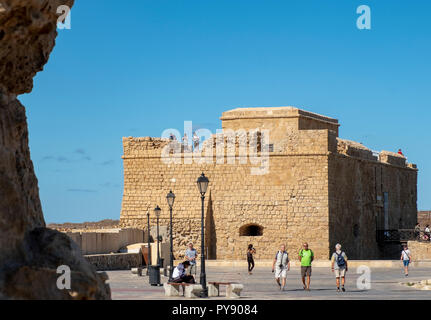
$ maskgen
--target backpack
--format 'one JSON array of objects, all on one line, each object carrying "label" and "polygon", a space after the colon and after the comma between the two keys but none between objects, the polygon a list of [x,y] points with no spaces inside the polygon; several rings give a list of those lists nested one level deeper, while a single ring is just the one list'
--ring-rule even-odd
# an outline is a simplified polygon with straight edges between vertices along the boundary
[{"label": "backpack", "polygon": [[339,253],[341,254],[336,253],[337,257],[336,258],[336,262],[338,266],[339,267],[344,267],[346,264],[346,262],[343,256],[343,252]]}]

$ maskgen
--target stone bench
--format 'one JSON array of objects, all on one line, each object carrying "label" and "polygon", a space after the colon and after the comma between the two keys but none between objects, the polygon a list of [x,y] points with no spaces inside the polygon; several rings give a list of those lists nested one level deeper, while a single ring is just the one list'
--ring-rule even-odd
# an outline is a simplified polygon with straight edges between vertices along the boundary
[{"label": "stone bench", "polygon": [[138,276],[142,276],[142,268],[140,267],[136,267],[138,268],[132,268],[131,271],[132,274],[137,274]]},{"label": "stone bench", "polygon": [[169,283],[164,283],[165,295],[166,296],[179,296],[180,294],[180,287],[182,287],[183,291],[183,295],[187,298],[195,298],[199,297],[202,291],[203,290],[202,285],[198,284],[182,283],[178,283],[168,282]]},{"label": "stone bench", "polygon": [[226,285],[226,297],[229,298],[239,298],[240,294],[243,289],[243,285],[238,283],[232,282],[208,282],[208,296],[210,297],[215,296],[219,296],[220,291],[219,289],[220,285]]}]

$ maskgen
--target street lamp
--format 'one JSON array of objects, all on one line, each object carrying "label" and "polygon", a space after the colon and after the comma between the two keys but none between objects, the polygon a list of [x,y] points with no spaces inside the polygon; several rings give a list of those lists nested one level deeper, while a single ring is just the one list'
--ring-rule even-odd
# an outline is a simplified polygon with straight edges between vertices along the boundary
[{"label": "street lamp", "polygon": [[174,257],[173,252],[173,235],[172,216],[172,210],[175,199],[175,194],[170,190],[166,197],[170,210],[170,264],[169,277],[169,281],[173,280],[172,279],[173,269],[173,261]]},{"label": "street lamp", "polygon": [[148,233],[147,238],[148,244],[147,261],[147,269],[146,273],[148,276],[148,272],[149,266],[151,263],[151,253],[150,236],[150,213],[151,212],[147,211],[147,227]]},{"label": "street lamp", "polygon": [[160,268],[160,261],[159,244],[159,240],[160,242],[159,235],[159,219],[161,210],[158,204],[154,210],[155,216],[156,214],[157,222],[157,264]]},{"label": "street lamp", "polygon": [[201,201],[202,205],[201,209],[201,265],[200,282],[202,286],[203,290],[201,296],[202,297],[208,297],[208,292],[206,283],[205,262],[205,256],[204,251],[205,253],[204,242],[205,242],[204,235],[204,204],[205,194],[207,190],[209,182],[208,178],[202,173],[200,177],[197,180],[197,184],[199,191],[201,195]]}]

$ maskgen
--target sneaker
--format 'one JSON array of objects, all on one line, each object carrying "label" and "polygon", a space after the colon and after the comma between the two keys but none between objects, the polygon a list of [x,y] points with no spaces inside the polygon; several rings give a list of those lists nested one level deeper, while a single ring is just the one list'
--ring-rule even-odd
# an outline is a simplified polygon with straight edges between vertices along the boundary
[{"label": "sneaker", "polygon": [[345,289],[343,285],[342,290],[344,293],[345,291]]},{"label": "sneaker", "polygon": [[338,286],[337,288],[337,292],[340,292],[340,288]]}]

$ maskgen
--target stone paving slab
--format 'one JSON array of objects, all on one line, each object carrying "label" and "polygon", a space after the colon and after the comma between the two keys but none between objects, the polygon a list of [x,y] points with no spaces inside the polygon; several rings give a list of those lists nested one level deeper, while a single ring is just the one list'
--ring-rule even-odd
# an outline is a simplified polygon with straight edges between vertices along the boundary
[{"label": "stone paving slab", "polygon": [[[248,275],[247,269],[236,267],[207,267],[207,281],[225,281],[240,282],[245,286],[241,294],[241,299],[277,300],[292,299],[311,299],[315,300],[326,299],[347,299],[358,300],[381,299],[431,299],[431,291],[419,290],[399,284],[403,282],[413,282],[431,278],[431,268],[411,268],[410,275],[407,279],[404,275],[401,268],[371,268],[371,290],[358,289],[356,284],[358,277],[362,275],[356,273],[356,268],[349,269],[346,278],[346,292],[336,292],[335,278],[330,269],[314,267],[312,272],[311,291],[303,291],[299,268],[293,268],[288,273],[286,291],[280,292],[274,280],[274,275],[269,267],[256,267],[252,275]],[[113,299],[132,300],[162,300],[166,299],[175,300],[187,299],[183,297],[165,297],[163,287],[149,286],[148,279],[143,270],[144,276],[140,277],[130,271],[107,271]],[[221,285],[220,290],[221,297],[211,297],[210,299],[225,299],[225,287]],[[162,277],[162,283],[167,281],[166,277]],[[199,270],[198,274],[197,281],[199,277]]]}]

